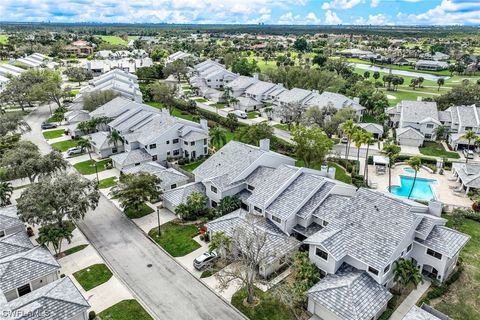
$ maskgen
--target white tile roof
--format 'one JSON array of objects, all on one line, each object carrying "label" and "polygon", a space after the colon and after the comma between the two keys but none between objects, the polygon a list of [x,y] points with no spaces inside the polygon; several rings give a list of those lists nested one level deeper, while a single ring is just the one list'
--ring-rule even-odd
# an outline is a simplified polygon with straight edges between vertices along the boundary
[{"label": "white tile roof", "polygon": [[10,205],[5,207],[0,207],[0,230],[3,230],[18,227],[23,227],[23,224],[19,219],[17,215],[17,207],[14,205]]}]

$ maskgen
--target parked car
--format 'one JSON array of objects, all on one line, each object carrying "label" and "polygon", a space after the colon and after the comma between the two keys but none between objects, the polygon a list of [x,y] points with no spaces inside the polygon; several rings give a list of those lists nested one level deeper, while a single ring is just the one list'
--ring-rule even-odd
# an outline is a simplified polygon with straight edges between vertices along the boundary
[{"label": "parked car", "polygon": [[474,159],[474,152],[471,150],[465,149],[464,148],[463,153],[466,159]]},{"label": "parked car", "polygon": [[348,138],[346,137],[342,137],[340,141],[342,144],[347,144],[348,142]]},{"label": "parked car", "polygon": [[67,150],[67,155],[70,156],[78,154],[81,154],[83,150],[82,149],[81,147],[72,147]]},{"label": "parked car", "polygon": [[49,129],[57,128],[57,125],[52,123],[44,122],[41,124],[41,128],[42,130]]},{"label": "parked car", "polygon": [[236,117],[243,119],[247,119],[247,113],[241,110],[236,110],[232,112]]},{"label": "parked car", "polygon": [[214,261],[218,259],[219,257],[215,250],[211,252],[206,252],[194,259],[193,264],[193,265],[195,269],[200,271],[212,265]]}]

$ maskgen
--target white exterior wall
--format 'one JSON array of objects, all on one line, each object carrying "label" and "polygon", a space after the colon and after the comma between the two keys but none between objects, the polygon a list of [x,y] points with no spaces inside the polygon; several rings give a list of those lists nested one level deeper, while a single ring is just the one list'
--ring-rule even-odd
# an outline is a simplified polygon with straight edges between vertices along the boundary
[{"label": "white exterior wall", "polygon": [[[327,273],[335,273],[340,266],[342,261],[336,261],[332,255],[328,254],[327,260],[325,260],[315,254],[316,248],[317,246],[313,245],[309,245],[309,255],[310,261],[314,263],[317,267]],[[322,246],[318,246],[319,248],[328,253]]]},{"label": "white exterior wall", "polygon": [[428,265],[434,267],[438,272],[438,276],[437,280],[444,281],[444,276],[446,272],[446,267],[448,258],[443,254],[441,260],[426,254],[427,248],[421,244],[414,242],[413,248],[411,256],[417,261],[420,271],[422,270],[424,265]]}]

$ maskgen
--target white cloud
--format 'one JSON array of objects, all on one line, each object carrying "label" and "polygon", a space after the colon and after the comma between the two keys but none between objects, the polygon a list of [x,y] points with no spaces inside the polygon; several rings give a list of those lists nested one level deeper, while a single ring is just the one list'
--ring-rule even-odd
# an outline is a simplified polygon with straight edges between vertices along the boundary
[{"label": "white cloud", "polygon": [[365,0],[334,0],[330,2],[324,2],[322,5],[322,9],[326,10],[335,9],[350,9],[360,4],[365,2]]},{"label": "white cloud", "polygon": [[443,0],[440,4],[433,8],[423,13],[417,14],[408,14],[400,12],[397,15],[397,24],[430,24],[437,25],[470,24],[480,24],[480,2],[476,0]]},{"label": "white cloud", "polygon": [[392,24],[388,17],[384,14],[379,13],[381,14],[373,15],[369,15],[367,19],[363,18],[365,17],[360,17],[355,20],[355,24],[362,25],[385,25]]},{"label": "white cloud", "polygon": [[307,23],[314,24],[319,24],[321,21],[321,19],[317,17],[315,13],[313,12],[309,12],[306,16],[305,18]]},{"label": "white cloud", "polygon": [[370,6],[373,8],[379,7],[378,6],[380,2],[380,0],[371,0]]},{"label": "white cloud", "polygon": [[338,17],[336,13],[330,10],[327,10],[325,13],[325,24],[330,25],[334,25],[341,24],[342,22],[342,20]]},{"label": "white cloud", "polygon": [[317,17],[315,13],[311,12],[309,12],[306,16],[296,15],[292,12],[290,11],[280,16],[277,23],[286,25],[293,24],[291,25],[298,24],[319,24],[321,21],[321,19]]}]

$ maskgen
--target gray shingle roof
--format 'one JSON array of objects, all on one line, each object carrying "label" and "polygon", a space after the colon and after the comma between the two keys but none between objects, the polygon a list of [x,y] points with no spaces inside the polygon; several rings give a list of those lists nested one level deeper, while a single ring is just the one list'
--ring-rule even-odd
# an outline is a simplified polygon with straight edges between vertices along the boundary
[{"label": "gray shingle roof", "polygon": [[129,174],[133,174],[141,172],[148,173],[156,176],[162,180],[160,184],[163,190],[171,187],[170,186],[174,184],[179,185],[186,182],[190,179],[180,172],[172,168],[168,168],[168,169],[157,163],[152,161],[153,162],[149,162],[123,170],[124,173]]},{"label": "gray shingle roof", "polygon": [[475,127],[479,126],[479,121],[477,111],[477,109],[474,104],[470,106],[460,106],[452,107],[452,111],[456,109],[458,116],[459,122],[462,126],[471,127]]},{"label": "gray shingle roof", "polygon": [[233,89],[234,90],[245,89],[252,85],[253,84],[259,81],[259,80],[252,77],[244,76],[239,76],[234,80],[227,84],[226,87],[229,87]]},{"label": "gray shingle roof", "polygon": [[0,238],[0,260],[8,256],[27,251],[34,247],[27,235],[25,231],[20,231],[10,235]]},{"label": "gray shingle roof", "polygon": [[433,216],[427,215],[425,215],[418,226],[417,225],[416,232],[419,234],[424,238],[426,238],[430,233],[435,225],[444,225],[446,221],[445,219],[439,218]]},{"label": "gray shingle roof", "polygon": [[324,92],[318,96],[318,94],[313,97],[306,103],[311,106],[325,107],[330,104],[338,110],[345,107],[349,107],[357,111],[364,110],[365,108],[355,101],[341,94],[329,92]]},{"label": "gray shingle roof", "polygon": [[247,94],[254,95],[259,95],[263,94],[278,85],[268,82],[262,81],[260,81],[256,83],[247,88],[248,89],[244,92]]},{"label": "gray shingle roof", "polygon": [[134,164],[139,163],[145,162],[151,160],[152,158],[145,150],[141,149],[136,149],[129,151],[125,152],[111,156],[111,159],[122,166],[126,166]]},{"label": "gray shingle roof", "polygon": [[417,238],[414,240],[435,251],[446,255],[451,258],[456,255],[463,246],[467,243],[470,238],[469,236],[449,228],[442,226],[434,226],[428,237],[424,240]]},{"label": "gray shingle roof", "polygon": [[373,317],[380,311],[390,299],[392,295],[389,291],[370,277],[367,273],[348,268],[333,275],[329,274],[308,291],[308,298],[323,306],[335,314],[341,319],[346,320],[369,320]]},{"label": "gray shingle roof", "polygon": [[[404,316],[401,320],[438,320],[451,319],[442,314],[444,317],[440,318],[429,312],[415,305],[410,308],[410,309]],[[437,314],[439,312],[435,310]]]},{"label": "gray shingle roof", "polygon": [[319,206],[323,207],[326,200],[330,197],[328,194],[335,185],[335,183],[331,182],[324,182],[320,189],[315,192],[315,193],[305,204],[297,213],[297,217],[298,216],[304,219],[308,218],[310,216],[314,213],[315,209],[319,207]]},{"label": "gray shingle roof", "polygon": [[26,251],[8,256],[0,260],[0,291],[5,292],[25,284],[33,280],[52,273],[59,269],[60,266],[56,260],[48,250],[45,247],[39,246]]},{"label": "gray shingle roof", "polygon": [[[206,224],[208,231],[214,233],[219,232],[223,232],[228,236],[233,236],[239,229],[243,229],[244,232],[250,233],[257,232],[257,234],[265,232],[266,236],[266,240],[264,245],[260,251],[265,258],[265,264],[273,261],[278,257],[284,256],[295,249],[300,245],[299,241],[292,237],[287,236],[270,221],[268,219],[256,217],[256,220],[250,221],[246,220],[254,217],[242,209],[240,209],[210,222]],[[257,228],[257,231],[253,231],[252,228]]]},{"label": "gray shingle roof", "polygon": [[350,197],[341,195],[329,194],[325,200],[317,208],[313,213],[313,216],[317,217],[328,222],[332,221],[345,202],[349,202],[348,201]]},{"label": "gray shingle roof", "polygon": [[38,319],[38,315],[41,314],[43,320],[63,320],[78,319],[79,315],[83,314],[88,310],[90,306],[71,280],[67,277],[65,277],[42,287],[29,293],[2,306],[2,310],[14,311],[20,316],[7,319],[18,320]]},{"label": "gray shingle roof", "polygon": [[402,117],[402,121],[409,122],[418,123],[424,119],[429,117],[438,121],[438,111],[436,102],[418,101],[409,101],[405,100],[400,102],[401,108]]},{"label": "gray shingle roof", "polygon": [[458,175],[465,186],[473,188],[480,188],[480,165],[472,163],[453,163],[453,168]]},{"label": "gray shingle roof", "polygon": [[18,227],[23,227],[23,224],[19,219],[17,215],[17,207],[13,205],[12,205],[4,207],[0,207],[0,230],[3,230]]},{"label": "gray shingle roof", "polygon": [[246,179],[246,183],[256,188],[256,187],[260,185],[272,175],[275,170],[276,169],[264,166],[260,166],[252,172]]},{"label": "gray shingle roof", "polygon": [[284,103],[294,103],[301,102],[311,95],[313,94],[312,91],[307,90],[298,88],[292,88],[294,89],[284,91],[278,96],[278,100]]},{"label": "gray shingle roof", "polygon": [[173,206],[177,206],[182,203],[185,203],[189,195],[194,192],[198,192],[205,193],[205,188],[203,184],[199,182],[194,182],[171,190],[165,191],[162,197],[165,201],[169,201]]},{"label": "gray shingle roof", "polygon": [[414,139],[422,139],[424,138],[423,134],[419,131],[411,127],[404,127],[402,128],[398,128],[397,131],[397,137],[409,138]]}]

